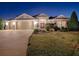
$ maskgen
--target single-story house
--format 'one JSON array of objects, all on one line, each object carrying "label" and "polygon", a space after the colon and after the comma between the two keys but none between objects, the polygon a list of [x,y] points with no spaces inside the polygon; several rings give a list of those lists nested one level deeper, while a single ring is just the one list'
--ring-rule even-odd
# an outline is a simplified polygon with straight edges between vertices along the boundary
[{"label": "single-story house", "polygon": [[62,15],[57,16],[53,17],[51,16],[50,18],[48,15],[44,14],[44,13],[32,16],[25,13],[22,14],[14,18],[9,20],[5,20],[4,23],[4,29],[9,30],[7,29],[16,30],[20,30],[33,29],[45,29],[47,23],[56,23],[56,24],[59,28],[63,27],[67,28],[67,24],[68,18]]}]

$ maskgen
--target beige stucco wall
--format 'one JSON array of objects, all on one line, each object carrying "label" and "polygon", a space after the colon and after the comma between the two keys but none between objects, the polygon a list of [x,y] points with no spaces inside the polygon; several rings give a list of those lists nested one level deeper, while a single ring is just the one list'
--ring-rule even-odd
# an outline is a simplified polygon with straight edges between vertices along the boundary
[{"label": "beige stucco wall", "polygon": [[56,23],[56,24],[59,28],[63,27],[67,28],[67,20],[69,19],[50,19],[50,21],[49,19],[47,23]]},{"label": "beige stucco wall", "polygon": [[39,25],[38,29],[43,29],[43,28],[40,27],[42,22],[43,23],[44,23],[44,30],[46,25],[46,24],[48,20],[48,17],[38,17],[38,27]]},{"label": "beige stucco wall", "polygon": [[57,20],[56,23],[59,28],[63,27],[66,28],[67,28],[67,19],[55,19]]},{"label": "beige stucco wall", "polygon": [[[9,29],[16,29],[16,24],[16,20],[13,20],[9,21]],[[14,22],[15,24],[13,24]]]},{"label": "beige stucco wall", "polygon": [[[15,20],[5,21],[8,22],[8,26],[7,24],[6,29],[16,30],[20,30],[33,29],[37,28],[37,26],[36,28],[37,24],[35,24],[35,20],[37,22],[39,26],[38,25],[38,29],[42,29],[40,27],[41,23],[45,23],[44,24],[48,23],[52,23],[56,22],[56,24],[59,28],[64,27],[66,28],[67,26],[67,21],[65,20],[67,20],[66,18],[63,22],[62,20],[64,19],[55,19],[55,22],[54,19],[49,21],[49,19],[47,18],[41,18],[37,19],[32,19],[28,20],[30,19],[26,20]],[[14,23],[16,24],[13,24]]]}]

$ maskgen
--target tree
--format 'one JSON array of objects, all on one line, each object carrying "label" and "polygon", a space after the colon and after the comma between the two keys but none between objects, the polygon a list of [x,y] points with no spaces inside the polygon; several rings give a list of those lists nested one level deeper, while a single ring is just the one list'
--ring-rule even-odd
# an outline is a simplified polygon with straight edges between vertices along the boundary
[{"label": "tree", "polygon": [[3,22],[1,18],[0,19],[0,30],[2,30],[3,26]]},{"label": "tree", "polygon": [[72,31],[78,30],[79,27],[78,24],[79,26],[78,19],[77,15],[75,11],[73,11],[71,15],[70,20],[68,22],[68,29],[70,30],[74,30]]}]

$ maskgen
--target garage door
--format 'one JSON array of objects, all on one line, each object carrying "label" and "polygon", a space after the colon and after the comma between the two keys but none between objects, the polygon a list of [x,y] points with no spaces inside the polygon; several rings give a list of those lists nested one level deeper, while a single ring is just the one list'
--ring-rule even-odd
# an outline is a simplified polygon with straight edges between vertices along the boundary
[{"label": "garage door", "polygon": [[22,20],[23,21],[20,20],[16,22],[16,29],[24,29],[22,30],[29,29],[33,29],[34,28],[33,23],[33,21],[31,20],[24,20],[26,21]]}]

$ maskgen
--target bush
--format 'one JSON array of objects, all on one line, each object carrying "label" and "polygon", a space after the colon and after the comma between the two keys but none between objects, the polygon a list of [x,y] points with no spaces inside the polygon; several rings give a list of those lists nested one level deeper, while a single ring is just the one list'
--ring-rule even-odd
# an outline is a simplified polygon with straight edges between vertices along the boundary
[{"label": "bush", "polygon": [[49,31],[50,29],[50,25],[48,24],[46,24],[46,30]]},{"label": "bush", "polygon": [[53,23],[49,24],[51,23],[47,24],[46,25],[46,30],[49,31],[53,31],[54,29],[54,24]]},{"label": "bush", "polygon": [[54,26],[55,31],[57,31],[61,29],[56,26]]},{"label": "bush", "polygon": [[34,32],[36,34],[40,31],[37,29],[35,29]]},{"label": "bush", "polygon": [[50,29],[50,27],[48,26],[46,26],[46,30],[49,31]]},{"label": "bush", "polygon": [[62,27],[61,30],[63,32],[67,32],[69,30],[66,28]]}]

